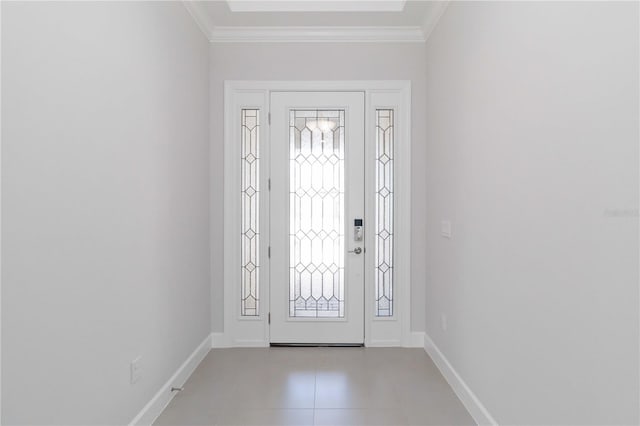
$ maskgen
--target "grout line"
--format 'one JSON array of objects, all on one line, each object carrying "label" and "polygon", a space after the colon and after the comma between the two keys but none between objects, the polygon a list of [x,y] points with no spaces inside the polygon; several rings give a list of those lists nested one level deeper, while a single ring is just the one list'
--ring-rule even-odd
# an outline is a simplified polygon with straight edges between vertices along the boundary
[{"label": "grout line", "polygon": [[313,420],[313,425],[315,426],[316,422],[315,418],[316,414],[316,408],[317,388],[317,369],[315,369],[314,372],[314,396],[313,413],[313,417],[312,422]]}]

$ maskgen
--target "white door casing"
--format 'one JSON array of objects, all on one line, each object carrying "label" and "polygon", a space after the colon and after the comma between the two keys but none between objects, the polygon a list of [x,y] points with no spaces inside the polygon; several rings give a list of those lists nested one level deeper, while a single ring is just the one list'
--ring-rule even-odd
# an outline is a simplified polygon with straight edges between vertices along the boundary
[{"label": "white door casing", "polygon": [[[388,346],[423,347],[422,334],[410,332],[410,251],[411,137],[410,126],[411,86],[409,81],[225,81],[224,152],[225,165],[224,202],[224,333],[213,333],[213,347],[264,347],[270,344],[269,312],[274,316],[269,301],[270,296],[269,227],[270,194],[266,185],[271,175],[270,164],[271,146],[268,116],[270,111],[269,100],[273,92],[363,92],[365,97],[365,180],[368,185],[375,176],[373,163],[375,159],[376,113],[377,109],[392,109],[395,115],[394,190],[394,314],[390,317],[376,317],[374,313],[374,288],[372,284],[374,270],[373,255],[365,258],[364,319],[364,342],[366,346]],[[254,108],[260,111],[260,205],[260,315],[248,317],[240,315],[241,258],[240,253],[241,206],[240,195],[240,117],[242,108]],[[370,242],[368,254],[372,251],[371,243],[374,239],[375,207],[371,196],[366,200],[365,240]],[[346,239],[350,231],[347,225]],[[347,248],[353,248],[348,241]],[[354,219],[347,216],[346,221]]]}]

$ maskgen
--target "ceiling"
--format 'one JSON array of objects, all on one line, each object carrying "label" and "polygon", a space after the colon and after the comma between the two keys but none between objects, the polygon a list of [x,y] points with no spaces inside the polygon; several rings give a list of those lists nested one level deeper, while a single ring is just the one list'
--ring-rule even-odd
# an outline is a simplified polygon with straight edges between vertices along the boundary
[{"label": "ceiling", "polygon": [[356,12],[361,11],[365,12],[402,11],[407,0],[226,0],[231,11],[236,12]]},{"label": "ceiling", "polygon": [[[424,42],[446,8],[448,1],[408,0],[252,0],[211,0],[209,1],[186,1],[186,6],[212,42],[221,41],[401,41]],[[277,33],[277,40],[269,36]]]}]

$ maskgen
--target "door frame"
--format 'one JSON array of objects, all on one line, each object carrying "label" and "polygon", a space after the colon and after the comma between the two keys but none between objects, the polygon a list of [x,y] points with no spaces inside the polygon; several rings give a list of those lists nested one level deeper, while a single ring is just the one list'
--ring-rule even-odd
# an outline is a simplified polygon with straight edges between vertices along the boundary
[{"label": "door frame", "polygon": [[[277,91],[304,92],[325,91],[365,92],[365,158],[371,158],[367,154],[375,143],[375,109],[395,109],[395,138],[394,237],[394,303],[396,307],[393,317],[374,317],[373,288],[366,284],[373,279],[373,261],[365,263],[365,339],[365,346],[374,347],[401,346],[405,347],[422,346],[422,342],[416,342],[410,330],[411,310],[411,237],[411,82],[406,80],[328,81],[244,81],[226,80],[224,86],[224,333],[213,333],[213,347],[268,347],[270,343],[269,326],[269,264],[267,255],[269,236],[269,192],[265,189],[268,177],[270,136],[269,125],[270,93]],[[260,197],[260,311],[257,317],[240,316],[240,287],[241,277],[240,240],[241,218],[240,175],[240,117],[242,109],[260,109],[259,138],[261,146]],[[364,224],[373,223],[374,211],[368,207]],[[373,236],[367,233],[364,240],[373,241]],[[372,226],[365,226],[365,232],[374,230]],[[371,168],[366,161],[365,169]]]}]

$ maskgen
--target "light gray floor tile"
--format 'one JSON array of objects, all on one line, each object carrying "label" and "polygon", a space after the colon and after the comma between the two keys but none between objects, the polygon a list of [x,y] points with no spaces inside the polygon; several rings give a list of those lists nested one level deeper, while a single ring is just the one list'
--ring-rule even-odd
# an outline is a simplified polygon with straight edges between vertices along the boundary
[{"label": "light gray floor tile", "polygon": [[347,370],[323,371],[317,373],[316,382],[315,408],[390,408],[399,407],[399,401],[397,393],[391,384],[377,378],[375,374],[363,372]]},{"label": "light gray floor tile", "polygon": [[289,371],[285,372],[272,373],[254,380],[245,378],[237,383],[233,393],[235,401],[230,404],[235,406],[240,405],[246,408],[296,408],[301,409],[306,408],[313,409],[315,396],[315,372],[308,372]]},{"label": "light gray floor tile", "polygon": [[225,426],[233,426],[237,425],[250,426],[309,426],[313,425],[314,409],[250,409],[248,410],[228,410],[221,413],[216,420],[216,425]]},{"label": "light gray floor tile", "polygon": [[182,425],[186,426],[205,425],[211,425],[215,423],[217,413],[217,409],[209,404],[206,397],[185,396],[178,394],[171,402],[170,404],[159,417],[154,424],[166,426],[175,426]]},{"label": "light gray floor tile", "polygon": [[324,348],[214,349],[209,353],[184,386],[184,391],[178,394],[156,421],[157,425],[406,425],[461,425],[474,424],[472,419],[429,357],[420,349],[388,348]]},{"label": "light gray floor tile", "polygon": [[433,407],[428,408],[424,407],[405,409],[402,410],[407,417],[409,424],[413,426],[463,426],[476,424],[462,405],[452,406],[454,405],[447,405],[443,406]]},{"label": "light gray floor tile", "polygon": [[408,420],[404,413],[399,409],[316,409],[314,413],[314,425],[321,426],[353,426],[357,425],[376,426],[401,425],[409,425]]}]

